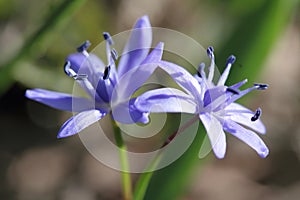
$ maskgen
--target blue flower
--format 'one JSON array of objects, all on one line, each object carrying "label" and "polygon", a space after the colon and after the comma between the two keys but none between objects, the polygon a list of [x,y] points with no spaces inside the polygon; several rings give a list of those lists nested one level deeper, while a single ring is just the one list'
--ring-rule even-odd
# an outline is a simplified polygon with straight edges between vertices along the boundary
[{"label": "blue flower", "polygon": [[[64,68],[66,74],[74,79],[85,91],[90,98],[76,97],[68,94],[41,89],[37,89],[27,90],[25,95],[29,98],[57,109],[78,113],[65,122],[59,131],[57,138],[70,136],[75,134],[107,115],[111,110],[112,95],[117,84],[131,86],[128,88],[139,88],[149,77],[153,71],[148,71],[148,73],[139,73],[139,67],[141,65],[160,61],[164,45],[160,42],[152,52],[148,54],[151,47],[152,39],[152,32],[150,23],[147,16],[142,16],[136,23],[126,44],[118,65],[117,71],[115,62],[118,58],[116,50],[112,48],[113,41],[108,32],[102,33],[106,42],[107,66],[95,55],[86,51],[91,44],[87,41],[78,48],[78,53],[71,54],[66,58],[66,62]],[[123,100],[121,106],[117,105],[115,106],[122,114],[122,109],[128,109],[130,114],[131,119],[124,119],[121,114],[113,115],[114,119],[124,123],[147,122],[148,118],[147,115],[136,110],[130,105],[134,102],[129,97]],[[121,78],[129,71],[133,75],[138,72],[140,80],[138,83],[131,81],[119,83]],[[128,93],[126,87],[122,87],[124,93]]]},{"label": "blue flower", "polygon": [[235,61],[235,56],[230,56],[227,61],[226,68],[216,84],[213,82],[215,62],[213,48],[209,47],[206,52],[211,60],[208,76],[206,76],[204,63],[200,64],[197,75],[193,76],[176,64],[165,61],[160,61],[160,67],[168,73],[178,85],[182,87],[183,91],[173,88],[162,88],[146,92],[137,98],[134,105],[139,110],[146,113],[153,112],[171,112],[176,113],[183,112],[197,115],[202,122],[206,130],[214,152],[217,158],[224,158],[226,149],[226,138],[225,131],[230,133],[246,143],[256,151],[260,156],[264,158],[268,155],[269,151],[267,147],[260,137],[254,131],[265,135],[266,129],[259,118],[261,114],[261,109],[259,108],[254,112],[235,102],[238,99],[253,90],[262,90],[267,89],[268,85],[264,84],[254,84],[254,86],[244,90],[240,90],[240,87],[245,84],[247,80],[242,81],[229,87],[224,85],[228,76],[232,65]]}]

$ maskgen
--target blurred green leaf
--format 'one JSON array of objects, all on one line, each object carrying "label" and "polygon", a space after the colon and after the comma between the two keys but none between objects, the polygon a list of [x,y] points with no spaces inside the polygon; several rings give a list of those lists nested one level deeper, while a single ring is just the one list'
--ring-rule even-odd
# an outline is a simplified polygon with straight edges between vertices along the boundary
[{"label": "blurred green leaf", "polygon": [[21,83],[27,87],[33,88],[37,86],[37,85],[41,88],[62,92],[64,92],[68,93],[68,92],[72,91],[74,85],[74,81],[68,77],[66,77],[64,73],[59,73],[54,70],[50,70],[50,68],[44,67],[39,67],[30,62],[26,62],[22,61],[19,63],[23,66],[19,68],[18,69],[13,71],[13,77]]},{"label": "blurred green leaf", "polygon": [[[246,16],[240,19],[234,31],[229,39],[225,42],[221,48],[216,49],[218,60],[224,63],[229,55],[234,54],[237,58],[236,63],[232,69],[228,82],[228,85],[232,84],[243,79],[248,78],[250,83],[258,74],[262,68],[265,61],[270,51],[287,26],[289,21],[293,15],[295,8],[297,8],[298,0],[275,0],[273,1],[267,1],[258,9]],[[225,68],[225,64],[220,64],[219,61],[220,73]]]},{"label": "blurred green leaf", "polygon": [[155,172],[153,176],[148,189],[146,193],[145,200],[151,200],[155,199],[158,200],[175,199],[184,192],[189,181],[191,180],[193,171],[194,168],[203,161],[198,158],[198,154],[203,140],[206,133],[203,126],[199,126],[196,136],[192,144],[186,152],[178,159],[170,165],[162,169]]},{"label": "blurred green leaf", "polygon": [[0,0],[0,20],[4,20],[8,18],[12,15],[14,8],[14,4],[16,3],[15,0],[9,0],[11,1],[4,0]]},{"label": "blurred green leaf", "polygon": [[[272,47],[286,26],[288,21],[292,16],[298,2],[297,0],[274,0],[272,1],[267,1],[255,10],[254,10],[240,19],[238,19],[238,25],[231,36],[229,40],[224,43],[224,47],[216,50],[218,58],[225,62],[226,58],[231,54],[235,54],[237,57],[237,63],[243,64],[240,68],[236,64],[231,73],[229,82],[234,83],[241,80],[246,77],[252,79],[258,74],[266,58]],[[205,130],[200,128],[193,143],[185,154],[169,166],[161,170],[155,172],[148,188],[145,199],[153,200],[178,199],[180,195],[184,192],[191,177],[196,164],[200,162],[197,156],[205,134]],[[247,1],[243,1],[245,7],[247,5]]]},{"label": "blurred green leaf", "polygon": [[32,49],[33,50],[36,45],[39,45],[44,42],[48,34],[72,16],[72,13],[80,7],[85,0],[65,0],[53,7],[53,11],[46,18],[41,26],[28,38],[20,49],[11,60],[10,59],[7,63],[0,67],[0,94],[4,93],[13,82],[12,73],[14,68],[17,67],[18,62],[28,55]]}]

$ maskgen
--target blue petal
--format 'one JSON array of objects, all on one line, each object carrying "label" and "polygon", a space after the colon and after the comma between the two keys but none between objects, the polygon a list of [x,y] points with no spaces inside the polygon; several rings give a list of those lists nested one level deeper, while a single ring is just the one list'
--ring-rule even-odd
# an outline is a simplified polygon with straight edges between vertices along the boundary
[{"label": "blue petal", "polygon": [[[73,53],[75,54],[70,54],[66,59],[66,61],[70,63],[70,70],[73,72],[69,74],[68,69],[64,69],[68,75],[74,76],[74,73],[80,75],[86,75],[88,79],[81,79],[77,80],[77,82],[86,92],[91,98],[95,98],[97,102],[103,103],[105,101],[101,97],[96,91],[98,87],[98,83],[101,79],[102,81],[103,73],[105,68],[103,63],[96,55],[92,54],[90,54],[87,56],[81,53]],[[113,79],[112,82],[113,82],[117,81]],[[110,76],[112,77],[110,78],[114,77],[116,76]]]},{"label": "blue petal", "polygon": [[118,67],[118,71],[119,77],[123,76],[126,73],[131,69],[136,67],[139,66],[146,57],[148,53],[151,46],[152,40],[152,31],[148,16],[142,16],[136,23],[133,29],[130,37],[125,47],[120,60]]},{"label": "blue petal", "polygon": [[233,121],[231,120],[226,120],[224,126],[224,130],[231,133],[231,134],[235,136],[244,142],[256,151],[260,156],[260,157],[265,158],[269,154],[269,150],[268,148],[263,141],[258,135],[251,131],[239,125]]},{"label": "blue petal", "polygon": [[249,81],[246,79],[244,79],[244,80],[235,84],[231,86],[230,87],[230,88],[237,89],[238,89],[243,85]]},{"label": "blue petal", "polygon": [[101,78],[98,83],[97,89],[97,93],[101,99],[103,99],[104,102],[108,103],[110,101],[112,93],[113,93],[114,85],[114,84],[111,78],[109,78],[105,80]]},{"label": "blue petal", "polygon": [[226,90],[226,87],[224,86],[217,86],[215,87],[214,87],[205,91],[204,97],[203,102],[204,100],[204,107],[211,103],[211,102],[215,100],[219,97],[225,94]]},{"label": "blue petal", "polygon": [[159,62],[159,67],[168,73],[176,83],[182,87],[187,93],[193,96],[194,96],[194,98],[198,100],[199,103],[202,102],[201,97],[201,89],[199,84],[197,80],[187,71],[183,68],[173,63],[165,61],[164,62],[163,60]]},{"label": "blue petal", "polygon": [[124,101],[129,100],[129,98],[133,95],[135,91],[141,87],[153,73],[158,66],[159,61],[160,62],[163,52],[163,48],[164,44],[162,43],[158,43],[154,50],[151,52],[139,67],[132,69],[122,76],[119,80],[117,84],[114,89],[114,93],[112,98],[114,102],[119,101]]},{"label": "blue petal", "polygon": [[91,100],[84,98],[77,97],[73,97],[73,96],[68,94],[57,92],[41,89],[35,89],[31,90],[27,90],[25,96],[30,99],[34,100],[49,106],[57,109],[62,110],[73,112],[80,112],[86,110],[91,109],[95,107],[95,105]]},{"label": "blue petal", "polygon": [[70,54],[66,59],[66,61],[69,61],[71,65],[70,67],[75,73],[80,74],[85,74],[90,82],[93,86],[95,89],[96,87],[99,79],[103,73],[104,71],[105,66],[101,60],[95,55],[90,53],[88,57],[87,57],[81,53],[73,53],[75,54]]},{"label": "blue petal", "polygon": [[75,115],[65,122],[59,131],[57,138],[62,138],[70,136],[75,134],[83,130],[83,129],[96,122],[100,119],[104,117],[107,113],[106,112],[102,112],[98,110],[89,110],[87,111],[81,112],[76,115]]},{"label": "blue petal", "polygon": [[153,112],[158,113],[169,112],[178,113],[182,112],[187,113],[193,113],[193,114],[197,112],[197,105],[193,96],[190,96],[183,92],[177,89],[171,88],[160,88],[162,89],[157,89],[149,91],[136,98],[135,104],[134,104],[136,108],[142,112]]},{"label": "blue petal", "polygon": [[246,126],[250,128],[259,133],[264,134],[266,133],[266,129],[264,125],[260,119],[259,119],[255,121],[251,121],[251,117],[255,114],[252,111],[239,104],[235,103],[232,103],[228,106],[227,106],[225,110],[226,114],[226,118],[228,118],[238,123]]},{"label": "blue petal", "polygon": [[163,42],[159,42],[156,46],[146,58],[142,63],[142,64],[153,63],[161,61],[163,53],[164,45],[164,43]]},{"label": "blue petal", "polygon": [[133,104],[135,100],[136,99],[131,99],[130,101],[126,101],[121,103],[119,103],[116,105],[112,105],[111,107],[112,111],[112,115],[113,119],[121,123],[126,124],[133,124],[139,122],[143,123],[145,124],[149,122],[149,117],[148,119],[149,113],[142,112],[136,109]]},{"label": "blue petal", "polygon": [[221,159],[224,158],[226,151],[226,136],[223,130],[222,124],[212,115],[211,115],[208,113],[202,113],[204,114],[200,114],[199,117],[201,120],[207,132],[207,134],[209,138],[214,152],[217,158]]}]

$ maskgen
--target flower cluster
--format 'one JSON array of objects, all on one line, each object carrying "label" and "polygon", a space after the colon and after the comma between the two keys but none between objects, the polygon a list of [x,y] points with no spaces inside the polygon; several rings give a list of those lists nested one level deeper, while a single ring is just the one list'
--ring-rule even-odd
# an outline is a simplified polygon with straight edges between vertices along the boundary
[{"label": "flower cluster", "polygon": [[[260,107],[254,112],[234,102],[252,90],[263,90],[267,88],[267,84],[256,84],[252,87],[241,91],[240,87],[248,81],[243,81],[231,86],[224,85],[235,60],[235,56],[230,56],[227,61],[227,67],[216,84],[213,83],[215,60],[212,46],[206,50],[211,62],[208,75],[204,72],[205,64],[200,64],[197,74],[193,76],[183,68],[173,63],[162,60],[163,43],[159,43],[149,54],[152,41],[152,32],[148,17],[144,16],[136,22],[116,68],[118,57],[117,51],[113,47],[114,43],[111,36],[107,32],[103,33],[106,43],[107,65],[94,54],[86,52],[90,44],[87,40],[77,50],[78,52],[67,56],[64,68],[66,74],[71,77],[85,90],[89,98],[77,97],[67,94],[41,89],[27,90],[26,97],[60,110],[70,111],[78,113],[63,124],[58,134],[59,138],[73,135],[112,112],[113,119],[121,123],[134,123],[138,122],[147,123],[149,113],[156,112],[190,113],[198,116],[206,129],[215,154],[219,158],[223,158],[226,151],[226,140],[224,131],[231,133],[249,145],[262,157],[267,157],[268,149],[262,140],[252,130],[263,134],[267,131],[259,118],[262,112]],[[167,72],[183,90],[172,88],[155,89],[144,93],[136,98],[131,98],[132,93],[142,86],[151,75],[157,67]]]}]

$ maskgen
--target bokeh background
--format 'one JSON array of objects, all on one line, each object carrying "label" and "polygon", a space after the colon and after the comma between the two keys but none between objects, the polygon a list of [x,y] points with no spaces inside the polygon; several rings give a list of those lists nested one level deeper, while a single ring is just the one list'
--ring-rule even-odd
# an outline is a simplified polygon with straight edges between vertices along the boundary
[{"label": "bokeh background", "polygon": [[149,15],[152,25],[176,30],[188,35],[206,47],[210,45],[215,47],[217,62],[221,72],[228,55],[235,54],[237,58],[229,82],[235,82],[248,77],[249,83],[265,82],[271,85],[266,92],[256,92],[241,101],[254,110],[260,106],[263,110],[262,120],[266,123],[268,133],[263,138],[270,149],[270,156],[263,160],[250,148],[235,138],[228,136],[228,151],[225,159],[219,161],[212,155],[200,161],[197,157],[198,145],[196,141],[183,157],[171,165],[155,174],[145,199],[156,199],[211,200],[228,199],[232,200],[249,199],[288,200],[300,198],[300,94],[299,90],[300,80],[300,9],[298,0],[249,0],[245,1],[233,0],[189,0],[185,1],[175,0],[72,0],[61,1],[57,0],[0,0],[0,123],[1,127],[0,154],[0,199],[17,200],[71,200],[121,199],[120,173],[103,165],[92,157],[83,146],[77,136],[59,140],[55,138],[60,126],[71,114],[55,110],[31,101],[24,97],[25,90],[29,88],[42,88],[71,93],[74,81],[63,73],[64,58],[87,38],[92,42],[92,48],[102,40],[101,32],[109,31],[112,35],[131,28],[136,19],[145,14]]}]

